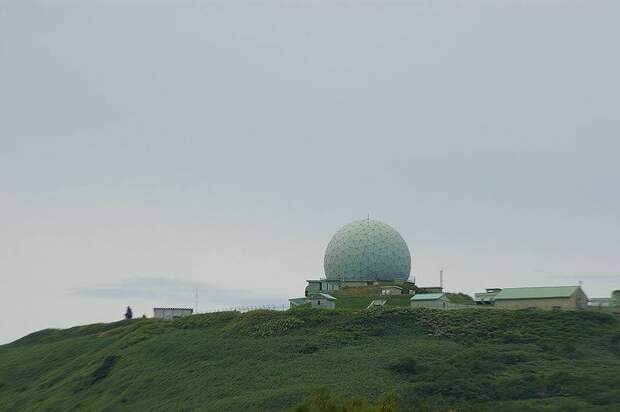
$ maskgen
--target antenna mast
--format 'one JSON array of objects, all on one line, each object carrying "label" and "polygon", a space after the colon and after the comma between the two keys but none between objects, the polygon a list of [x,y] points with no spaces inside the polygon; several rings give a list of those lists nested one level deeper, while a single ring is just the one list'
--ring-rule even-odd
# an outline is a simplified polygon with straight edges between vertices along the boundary
[{"label": "antenna mast", "polygon": [[198,312],[198,288],[195,288],[195,293],[194,310],[194,314],[197,314]]},{"label": "antenna mast", "polygon": [[442,268],[440,271],[440,286],[443,292],[443,272],[444,272]]}]

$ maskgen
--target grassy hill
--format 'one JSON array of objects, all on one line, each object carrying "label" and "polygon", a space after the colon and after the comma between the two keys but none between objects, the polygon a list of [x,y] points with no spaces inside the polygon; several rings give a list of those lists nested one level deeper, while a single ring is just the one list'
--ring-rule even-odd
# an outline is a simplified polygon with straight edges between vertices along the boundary
[{"label": "grassy hill", "polygon": [[[295,405],[313,397],[323,387],[337,395],[369,397],[372,402],[389,392],[397,398],[402,410],[589,410],[617,411],[620,407],[620,324],[607,314],[584,312],[472,310],[441,311],[399,308],[374,311],[322,311],[304,308],[284,312],[256,311],[247,313],[225,312],[194,316],[174,321],[146,319],[37,332],[0,348],[0,410],[203,410],[222,411],[295,409]],[[312,402],[299,406],[299,410],[312,410]]]},{"label": "grassy hill", "polygon": [[[386,300],[385,307],[392,308],[403,308],[410,307],[410,299],[412,295],[407,294],[393,295],[381,295],[381,286],[377,285],[360,287],[346,287],[329,293],[337,298],[336,305],[336,309],[355,309],[359,310],[367,308],[373,300]],[[446,293],[451,303],[462,304],[467,304],[474,305],[475,303],[471,297],[462,293]]]}]

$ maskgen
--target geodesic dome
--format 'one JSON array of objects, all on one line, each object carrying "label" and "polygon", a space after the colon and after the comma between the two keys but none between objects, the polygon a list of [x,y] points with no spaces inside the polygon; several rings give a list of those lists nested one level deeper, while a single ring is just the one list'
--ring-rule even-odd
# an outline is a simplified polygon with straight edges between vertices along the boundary
[{"label": "geodesic dome", "polygon": [[411,268],[411,257],[409,249],[405,241],[395,229],[384,223],[369,219],[364,219],[345,225],[333,236],[326,249],[324,261],[325,276],[329,279],[349,281],[373,281],[378,280],[387,281],[404,280],[408,279]]}]

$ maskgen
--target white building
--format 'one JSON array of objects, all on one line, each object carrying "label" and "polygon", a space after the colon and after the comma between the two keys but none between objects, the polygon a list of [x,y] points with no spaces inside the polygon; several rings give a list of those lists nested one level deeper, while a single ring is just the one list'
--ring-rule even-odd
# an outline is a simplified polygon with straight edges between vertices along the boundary
[{"label": "white building", "polygon": [[154,308],[153,310],[154,314],[154,318],[157,318],[169,320],[185,317],[193,314],[193,308]]}]

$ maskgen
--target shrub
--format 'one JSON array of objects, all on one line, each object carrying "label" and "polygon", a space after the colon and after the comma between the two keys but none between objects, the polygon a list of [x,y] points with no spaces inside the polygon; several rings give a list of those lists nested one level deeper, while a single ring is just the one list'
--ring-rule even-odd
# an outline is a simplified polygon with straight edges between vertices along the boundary
[{"label": "shrub", "polygon": [[243,329],[242,332],[250,336],[257,336],[262,337],[283,335],[288,331],[299,327],[304,324],[304,321],[294,317],[289,317],[285,318],[278,318],[266,320],[262,322],[259,322]]},{"label": "shrub", "polygon": [[310,354],[314,353],[318,350],[318,346],[314,344],[305,344],[300,348],[299,352],[303,354]]},{"label": "shrub", "polygon": [[92,380],[90,384],[94,384],[99,381],[107,377],[118,360],[120,356],[114,355],[109,355],[104,358],[101,364],[91,375]]},{"label": "shrub", "polygon": [[413,375],[419,372],[419,368],[417,360],[411,356],[407,356],[402,358],[388,366],[390,369],[398,373],[406,375]]}]

